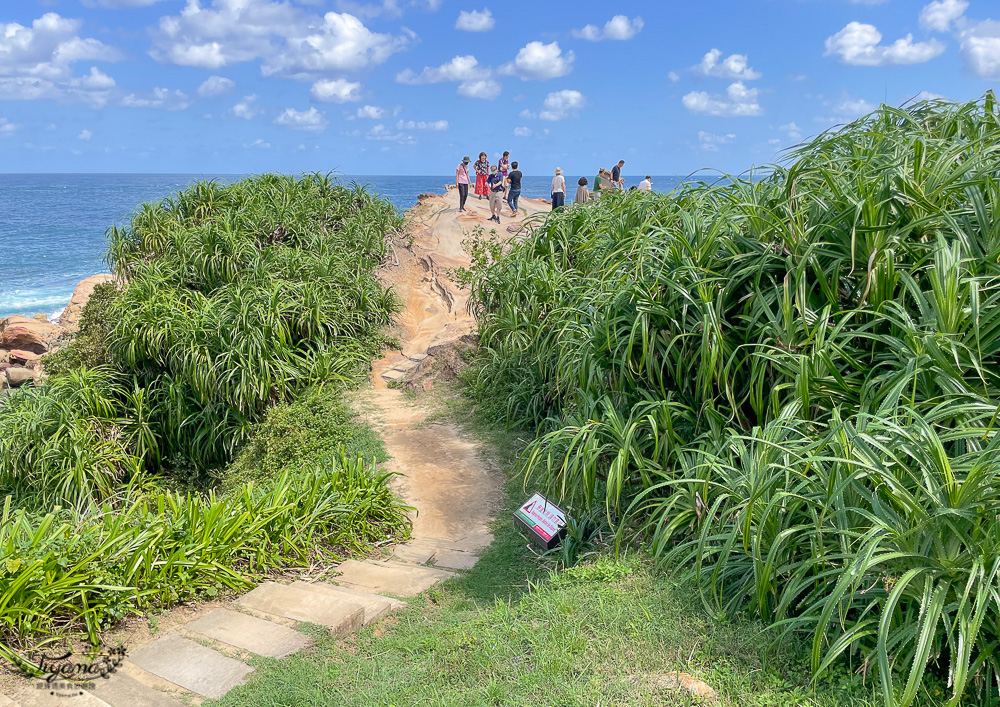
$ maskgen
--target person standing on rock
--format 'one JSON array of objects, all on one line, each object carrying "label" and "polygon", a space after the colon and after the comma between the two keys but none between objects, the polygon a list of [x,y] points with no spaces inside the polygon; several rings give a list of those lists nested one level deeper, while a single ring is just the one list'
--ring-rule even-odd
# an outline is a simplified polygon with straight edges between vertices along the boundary
[{"label": "person standing on rock", "polygon": [[490,174],[487,181],[489,189],[489,201],[491,213],[490,220],[500,224],[500,216],[505,188],[504,183],[504,179],[499,172],[497,166],[492,166]]},{"label": "person standing on rock", "polygon": [[507,203],[511,210],[514,217],[518,216],[518,202],[521,191],[521,186],[523,175],[518,166],[518,161],[511,162],[512,169],[507,176],[506,181],[508,185]]},{"label": "person standing on rock", "polygon": [[612,168],[611,176],[613,188],[621,190],[624,190],[624,181],[621,176],[621,172],[622,168],[625,164],[625,160],[620,160],[616,166]]},{"label": "person standing on rock", "polygon": [[510,169],[509,151],[504,151],[502,157],[498,162],[497,169],[504,181],[508,176]]},{"label": "person standing on rock", "polygon": [[565,205],[565,180],[563,176],[563,170],[557,167],[555,170],[555,175],[552,181],[551,198],[551,205],[553,211]]},{"label": "person standing on rock", "polygon": [[475,193],[480,200],[489,194],[489,189],[487,183],[490,171],[490,166],[486,152],[480,152],[478,161],[474,165],[476,174]]},{"label": "person standing on rock", "polygon": [[459,193],[459,212],[466,212],[465,205],[469,192],[470,179],[468,169],[468,165],[471,161],[469,156],[465,156],[462,161],[458,166],[456,170],[456,183]]}]

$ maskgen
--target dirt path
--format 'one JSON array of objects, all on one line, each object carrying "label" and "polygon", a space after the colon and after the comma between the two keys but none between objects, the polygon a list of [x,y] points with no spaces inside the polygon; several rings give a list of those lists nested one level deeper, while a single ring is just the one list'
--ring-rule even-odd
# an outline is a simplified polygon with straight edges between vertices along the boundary
[{"label": "dirt path", "polygon": [[422,195],[419,204],[408,212],[407,237],[412,240],[404,252],[398,252],[399,263],[386,269],[382,276],[403,296],[405,306],[397,328],[402,349],[390,351],[375,363],[372,379],[373,388],[363,396],[378,411],[371,421],[378,426],[392,459],[388,466],[399,473],[396,489],[407,503],[415,508],[412,546],[447,547],[474,555],[459,566],[471,566],[475,554],[493,540],[487,528],[499,495],[498,480],[479,457],[475,442],[463,436],[453,424],[425,423],[430,411],[423,405],[409,400],[400,389],[387,387],[388,380],[421,379],[424,387],[432,383],[437,368],[453,353],[452,346],[474,331],[475,322],[466,309],[468,293],[458,288],[447,274],[450,269],[470,265],[462,242],[478,226],[507,235],[520,229],[524,219],[549,209],[546,201],[521,199],[521,218],[503,218],[500,226],[490,222],[487,201],[470,197],[466,213],[458,213],[458,191],[449,188],[444,195]]}]

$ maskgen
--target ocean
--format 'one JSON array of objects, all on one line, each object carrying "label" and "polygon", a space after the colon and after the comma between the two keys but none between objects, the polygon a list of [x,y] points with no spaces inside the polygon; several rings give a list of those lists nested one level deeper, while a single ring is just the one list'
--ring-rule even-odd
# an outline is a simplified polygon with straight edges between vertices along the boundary
[{"label": "ocean", "polygon": [[[107,270],[105,232],[111,225],[124,223],[139,204],[168,197],[201,179],[238,180],[242,175],[65,174],[0,174],[0,237],[5,245],[0,248],[0,316],[46,314],[53,318],[66,306],[76,285],[82,278]],[[419,194],[428,192],[441,193],[454,178],[446,176],[345,176],[341,180],[366,184],[402,212],[415,204]],[[551,176],[524,177],[522,196],[548,198]],[[652,182],[657,191],[667,191],[681,182],[682,177],[655,177]],[[567,175],[568,190],[572,192],[579,176]],[[626,177],[626,184],[637,184],[641,177]]]}]

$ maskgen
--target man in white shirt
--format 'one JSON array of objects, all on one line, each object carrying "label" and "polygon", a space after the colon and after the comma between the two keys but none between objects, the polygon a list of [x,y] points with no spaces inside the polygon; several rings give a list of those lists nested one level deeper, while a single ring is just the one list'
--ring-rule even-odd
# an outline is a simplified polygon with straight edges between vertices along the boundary
[{"label": "man in white shirt", "polygon": [[650,192],[652,190],[651,179],[651,175],[646,175],[644,180],[641,181],[638,185],[638,190],[646,192]]}]

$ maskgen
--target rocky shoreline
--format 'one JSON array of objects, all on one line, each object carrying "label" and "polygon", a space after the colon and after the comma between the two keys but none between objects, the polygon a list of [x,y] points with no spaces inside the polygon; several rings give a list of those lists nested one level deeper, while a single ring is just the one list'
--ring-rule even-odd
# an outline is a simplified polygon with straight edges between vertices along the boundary
[{"label": "rocky shoreline", "polygon": [[0,319],[0,392],[19,387],[30,382],[38,382],[45,376],[40,362],[43,355],[54,352],[69,342],[78,330],[82,312],[97,285],[113,281],[113,276],[109,274],[98,274],[82,280],[75,289],[70,301],[56,322],[49,321],[47,315],[41,314],[30,317],[15,315]]}]

